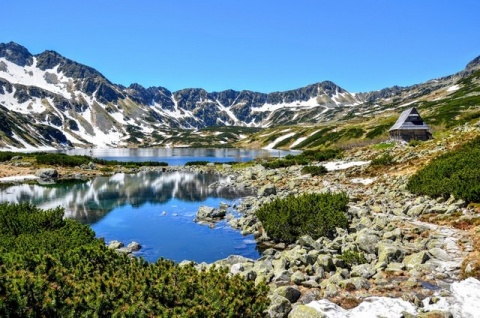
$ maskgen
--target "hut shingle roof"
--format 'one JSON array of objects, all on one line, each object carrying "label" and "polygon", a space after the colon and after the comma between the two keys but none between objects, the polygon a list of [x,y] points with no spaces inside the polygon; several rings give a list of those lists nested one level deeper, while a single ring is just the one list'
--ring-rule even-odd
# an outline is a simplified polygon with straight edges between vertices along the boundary
[{"label": "hut shingle roof", "polygon": [[430,130],[429,126],[423,121],[418,112],[415,108],[409,108],[402,112],[400,116],[395,123],[388,131],[399,130]]}]

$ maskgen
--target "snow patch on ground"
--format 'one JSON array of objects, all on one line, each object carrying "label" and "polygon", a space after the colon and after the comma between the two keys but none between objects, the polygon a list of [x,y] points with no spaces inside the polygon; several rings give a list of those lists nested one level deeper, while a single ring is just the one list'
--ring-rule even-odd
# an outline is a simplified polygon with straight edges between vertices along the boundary
[{"label": "snow patch on ground", "polygon": [[326,167],[328,171],[342,170],[355,166],[360,166],[365,165],[370,163],[370,161],[353,161],[349,162],[341,161],[331,161],[333,162],[329,162],[322,164],[322,165]]},{"label": "snow patch on ground", "polygon": [[350,180],[353,183],[367,185],[372,183],[377,179],[375,178],[354,178]]},{"label": "snow patch on ground", "polygon": [[39,178],[34,175],[22,175],[20,176],[13,176],[0,178],[0,182],[8,182],[19,181],[34,180]]},{"label": "snow patch on ground", "polygon": [[450,290],[452,296],[446,297],[434,296],[439,299],[435,304],[430,304],[430,297],[423,300],[423,308],[417,308],[411,303],[399,298],[379,297],[368,297],[358,306],[350,310],[346,310],[326,299],[311,302],[306,305],[322,313],[328,318],[367,318],[374,317],[397,318],[404,317],[404,313],[407,312],[412,315],[416,315],[422,312],[429,312],[435,310],[446,311],[451,313],[454,318],[472,318],[479,317],[480,309],[480,281],[474,278],[468,278],[462,281],[452,283]]}]

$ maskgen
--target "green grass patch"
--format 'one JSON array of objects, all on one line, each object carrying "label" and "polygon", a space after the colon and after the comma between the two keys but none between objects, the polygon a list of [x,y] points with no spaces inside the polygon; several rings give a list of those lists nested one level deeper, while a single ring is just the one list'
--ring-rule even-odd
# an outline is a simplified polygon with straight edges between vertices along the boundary
[{"label": "green grass patch", "polygon": [[378,150],[382,150],[392,148],[395,146],[395,143],[381,143],[373,145],[373,149]]}]

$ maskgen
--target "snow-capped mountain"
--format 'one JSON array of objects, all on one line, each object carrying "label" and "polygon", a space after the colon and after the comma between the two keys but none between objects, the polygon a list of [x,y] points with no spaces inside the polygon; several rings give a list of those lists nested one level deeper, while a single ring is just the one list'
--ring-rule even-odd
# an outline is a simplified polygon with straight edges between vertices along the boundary
[{"label": "snow-capped mountain", "polygon": [[[304,123],[314,123],[333,119],[338,114],[349,110],[372,107],[394,97],[411,98],[411,88],[394,87],[377,92],[352,94],[331,82],[326,81],[290,91],[269,93],[227,90],[220,92],[208,92],[199,88],[185,89],[174,92],[162,87],[145,88],[138,84],[133,84],[128,87],[113,84],[97,70],[68,59],[53,51],[47,51],[33,56],[26,48],[12,42],[6,44],[0,44],[0,148],[51,147],[113,147],[147,143],[152,145],[151,141],[164,141],[173,136],[172,129],[195,129],[213,126],[235,126],[258,127]],[[435,89],[448,86],[452,79],[437,82]],[[427,91],[420,86],[415,88],[419,95]],[[430,90],[433,85],[427,83]]]}]

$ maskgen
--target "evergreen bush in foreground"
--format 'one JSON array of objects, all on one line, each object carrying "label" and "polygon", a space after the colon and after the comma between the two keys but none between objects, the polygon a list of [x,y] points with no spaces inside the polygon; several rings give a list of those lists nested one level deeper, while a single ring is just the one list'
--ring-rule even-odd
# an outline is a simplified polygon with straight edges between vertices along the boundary
[{"label": "evergreen bush in foreground", "polygon": [[68,219],[63,219],[63,210],[59,208],[43,211],[30,204],[0,204],[0,317],[222,317],[263,317],[267,307],[266,286],[260,283],[256,288],[253,281],[247,281],[239,276],[229,277],[227,269],[198,271],[192,266],[179,266],[173,262],[161,259],[152,264],[143,260],[116,253],[106,247],[103,241],[95,238],[94,233],[89,227]]},{"label": "evergreen bush in foreground", "polygon": [[344,212],[348,209],[347,205],[349,200],[348,196],[344,193],[324,193],[320,194],[316,193],[304,194],[298,196],[290,195],[284,198],[279,198],[260,207],[256,213],[269,237],[275,240],[290,243],[295,242],[296,239],[303,235],[310,235],[312,238],[317,239],[324,236],[329,238],[333,238],[336,232],[336,227],[347,228],[348,224],[348,220]]},{"label": "evergreen bush in foreground", "polygon": [[407,185],[407,189],[415,194],[428,195],[432,197],[443,197],[447,198],[451,194],[468,202],[480,203],[480,137],[477,138],[461,147],[460,149],[446,153],[436,158],[410,178]]}]

